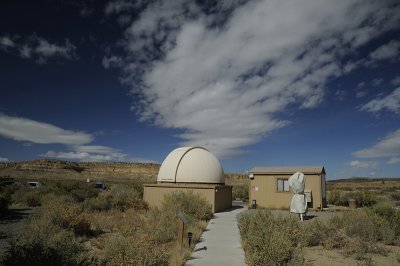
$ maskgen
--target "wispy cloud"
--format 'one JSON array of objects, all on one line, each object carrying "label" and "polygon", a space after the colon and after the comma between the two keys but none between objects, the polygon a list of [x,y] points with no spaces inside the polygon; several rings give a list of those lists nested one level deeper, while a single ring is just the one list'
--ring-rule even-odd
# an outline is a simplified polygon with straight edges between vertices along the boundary
[{"label": "wispy cloud", "polygon": [[19,141],[28,141],[34,143],[47,144],[54,143],[70,145],[79,145],[89,143],[93,140],[93,136],[87,133],[78,131],[66,130],[48,123],[40,122],[34,120],[1,114],[0,115],[0,134],[1,136]]},{"label": "wispy cloud", "polygon": [[400,76],[399,76],[395,77],[395,78],[391,80],[391,84],[395,86],[399,86],[400,84]]},{"label": "wispy cloud", "polygon": [[134,1],[122,0],[118,0],[116,1],[110,1],[106,6],[104,10],[104,11],[106,15],[117,14],[124,12],[130,11],[136,7],[135,2],[142,2],[140,1]]},{"label": "wispy cloud", "polygon": [[400,164],[400,157],[392,157],[392,159],[391,157],[387,163],[390,164]]},{"label": "wispy cloud", "polygon": [[385,158],[385,157],[389,158],[388,164],[389,163],[393,164],[398,162],[398,158],[400,158],[400,129],[399,129],[384,137],[384,138],[371,147],[354,152],[353,155],[358,158]]},{"label": "wispy cloud", "polygon": [[[143,162],[154,162],[147,159],[131,157],[120,150],[106,146],[96,145],[87,145],[94,141],[94,135],[88,133],[63,129],[54,125],[29,119],[6,115],[0,113],[0,136],[19,141],[30,141],[23,143],[23,146],[31,146],[32,143],[43,144],[63,144],[67,146],[68,151],[54,151],[50,150],[43,154],[40,154],[41,157],[71,160],[102,162],[106,161]],[[8,159],[0,157],[0,161]]]},{"label": "wispy cloud", "polygon": [[82,146],[73,146],[69,148],[74,151],[66,152],[61,152],[49,151],[44,154],[39,155],[42,157],[59,159],[68,160],[73,160],[95,162],[104,162],[108,161],[121,162],[153,162],[153,161],[141,158],[132,158],[118,150],[105,146],[95,146],[86,145]]},{"label": "wispy cloud", "polygon": [[0,162],[9,162],[9,159],[4,157],[0,157]]},{"label": "wispy cloud", "polygon": [[[179,135],[183,145],[200,145],[206,147],[222,158],[245,152],[245,147],[258,142],[271,131],[290,123],[281,115],[288,109],[314,108],[324,100],[326,82],[364,65],[345,58],[358,48],[384,32],[400,25],[399,6],[393,7],[390,1],[340,1],[300,0],[291,2],[273,1],[218,1],[212,9],[205,9],[201,4],[185,1],[155,1],[144,10],[125,32],[123,41],[126,53],[118,57],[123,58],[122,70],[124,82],[131,84],[133,93],[142,97],[135,107],[142,121],[150,121],[161,127],[181,129],[185,132]],[[379,57],[378,51],[374,57]]]},{"label": "wispy cloud", "polygon": [[111,155],[97,154],[93,154],[86,152],[62,152],[48,151],[47,153],[43,154],[40,155],[40,156],[48,158],[62,159],[65,160],[77,160],[81,161],[98,162],[113,161],[117,161]]},{"label": "wispy cloud", "polygon": [[382,97],[372,100],[366,104],[361,107],[361,110],[375,113],[386,109],[387,110],[393,112],[397,114],[400,114],[400,87],[398,88],[397,88],[391,93],[384,97]]},{"label": "wispy cloud", "polygon": [[103,67],[107,69],[113,67],[121,67],[123,64],[123,59],[119,57],[114,55],[112,56],[104,56],[102,60],[102,63]]},{"label": "wispy cloud", "polygon": [[397,59],[397,57],[400,51],[400,42],[398,41],[393,40],[388,43],[384,45],[381,46],[374,51],[370,53],[370,57],[373,61],[378,60],[384,60],[389,59],[393,60]]},{"label": "wispy cloud", "polygon": [[0,36],[0,48],[2,48],[8,52],[11,52],[16,54],[23,58],[33,59],[38,63],[45,63],[51,58],[63,58],[68,60],[72,60],[76,58],[76,46],[71,43],[68,39],[65,39],[63,44],[52,43],[49,41],[41,37],[36,35],[32,35],[22,40],[22,38],[18,36],[12,38],[8,36]]},{"label": "wispy cloud", "polygon": [[0,49],[6,50],[7,49],[15,46],[15,44],[9,36],[0,36]]},{"label": "wispy cloud", "polygon": [[349,163],[349,165],[353,168],[368,168],[377,169],[378,167],[378,162],[374,161],[366,161],[354,160]]}]

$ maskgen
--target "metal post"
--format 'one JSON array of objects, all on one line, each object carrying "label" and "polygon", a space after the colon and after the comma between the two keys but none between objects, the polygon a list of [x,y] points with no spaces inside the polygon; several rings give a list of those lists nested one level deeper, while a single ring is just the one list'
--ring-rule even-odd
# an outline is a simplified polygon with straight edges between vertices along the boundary
[{"label": "metal post", "polygon": [[191,232],[189,232],[187,233],[188,237],[189,249],[191,245],[192,236],[193,238],[193,233]]}]

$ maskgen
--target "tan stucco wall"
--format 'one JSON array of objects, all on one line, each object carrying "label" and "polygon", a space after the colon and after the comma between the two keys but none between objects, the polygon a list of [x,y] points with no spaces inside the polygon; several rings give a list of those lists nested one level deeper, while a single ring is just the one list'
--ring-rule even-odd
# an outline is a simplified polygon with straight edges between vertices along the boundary
[{"label": "tan stucco wall", "polygon": [[[292,196],[292,192],[277,192],[277,179],[280,178],[288,179],[291,175],[289,174],[275,174],[271,175],[265,174],[255,174],[254,179],[250,180],[249,195],[250,205],[252,202],[252,200],[256,200],[258,208],[259,207],[278,209],[289,209],[290,204]],[[308,189],[312,191],[312,208],[310,205],[310,210],[319,209],[323,207],[321,175],[315,174],[305,174],[305,189]]]},{"label": "tan stucco wall", "polygon": [[169,184],[164,183],[160,184],[144,184],[144,193],[143,197],[146,202],[151,206],[160,207],[165,195],[175,192],[181,191],[182,192],[191,192],[198,195],[206,200],[212,207],[212,211],[215,212],[221,211],[230,208],[232,205],[232,187],[228,186],[218,185],[206,185],[192,184],[194,185],[186,184],[187,185],[179,184]]}]

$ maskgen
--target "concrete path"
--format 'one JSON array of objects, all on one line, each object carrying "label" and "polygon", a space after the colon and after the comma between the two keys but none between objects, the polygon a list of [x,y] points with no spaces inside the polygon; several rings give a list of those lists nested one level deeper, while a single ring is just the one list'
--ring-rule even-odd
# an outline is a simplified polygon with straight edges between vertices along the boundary
[{"label": "concrete path", "polygon": [[[186,266],[211,266],[218,265],[241,266],[245,266],[245,257],[244,252],[241,246],[240,234],[238,229],[236,215],[246,209],[243,206],[234,205],[232,209],[228,211],[214,214],[215,217],[209,222],[205,232],[203,232],[200,242],[196,246],[189,260],[187,261]],[[204,247],[208,248],[206,251]]]}]

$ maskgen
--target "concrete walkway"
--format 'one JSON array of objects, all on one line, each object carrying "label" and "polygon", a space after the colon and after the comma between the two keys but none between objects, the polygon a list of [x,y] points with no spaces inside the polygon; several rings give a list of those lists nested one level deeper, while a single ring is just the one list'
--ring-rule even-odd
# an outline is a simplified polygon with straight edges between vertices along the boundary
[{"label": "concrete walkway", "polygon": [[200,241],[196,246],[190,258],[185,265],[189,266],[210,266],[219,265],[242,266],[246,265],[244,252],[241,246],[240,234],[238,229],[236,215],[246,209],[242,206],[234,205],[232,209],[228,211],[214,214],[214,218],[210,220],[206,229],[203,233]]}]

